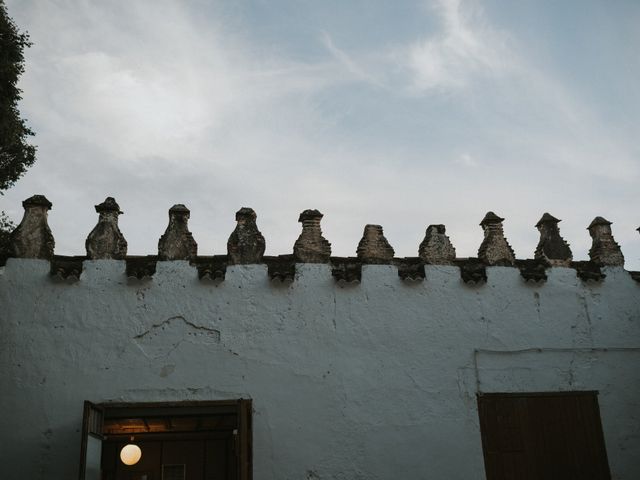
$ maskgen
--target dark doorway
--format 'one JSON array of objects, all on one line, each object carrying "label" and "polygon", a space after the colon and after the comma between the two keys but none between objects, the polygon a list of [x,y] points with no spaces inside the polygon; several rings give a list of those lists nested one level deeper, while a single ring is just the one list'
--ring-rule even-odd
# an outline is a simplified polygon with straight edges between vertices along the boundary
[{"label": "dark doorway", "polygon": [[[80,480],[248,480],[252,479],[251,458],[251,401],[241,399],[228,401],[161,403],[121,403],[93,404],[85,402]],[[142,457],[132,465],[126,465],[119,456],[126,444],[133,444],[141,451]]]},{"label": "dark doorway", "polygon": [[596,392],[554,392],[550,393],[495,393],[478,395],[478,406],[487,480],[610,480],[610,476]]}]

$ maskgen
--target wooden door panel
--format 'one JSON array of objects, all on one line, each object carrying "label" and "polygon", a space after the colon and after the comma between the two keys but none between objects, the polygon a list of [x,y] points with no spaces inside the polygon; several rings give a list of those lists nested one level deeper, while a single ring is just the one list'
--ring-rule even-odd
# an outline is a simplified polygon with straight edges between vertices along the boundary
[{"label": "wooden door panel", "polygon": [[182,441],[179,440],[175,441],[167,441],[163,442],[162,455],[162,465],[185,465],[185,480],[204,480],[204,474],[205,442],[201,440],[190,440]]},{"label": "wooden door panel", "polygon": [[487,394],[478,396],[478,403],[486,474],[488,480],[508,480],[513,478],[528,480],[611,480],[606,455],[597,399],[595,392],[563,392],[550,394]]},{"label": "wooden door panel", "polygon": [[232,435],[228,435],[227,437],[213,440],[207,440],[205,448],[205,480],[230,480],[234,478],[233,473],[236,469],[232,467],[235,462],[235,457],[232,448],[232,444],[233,440]]}]

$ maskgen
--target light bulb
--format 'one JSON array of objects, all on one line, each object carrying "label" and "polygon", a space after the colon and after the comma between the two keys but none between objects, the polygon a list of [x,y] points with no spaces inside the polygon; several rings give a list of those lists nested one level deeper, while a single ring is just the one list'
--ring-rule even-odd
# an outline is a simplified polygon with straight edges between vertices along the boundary
[{"label": "light bulb", "polygon": [[142,453],[141,448],[134,444],[127,444],[121,449],[120,456],[121,461],[126,465],[135,465],[141,459]]}]

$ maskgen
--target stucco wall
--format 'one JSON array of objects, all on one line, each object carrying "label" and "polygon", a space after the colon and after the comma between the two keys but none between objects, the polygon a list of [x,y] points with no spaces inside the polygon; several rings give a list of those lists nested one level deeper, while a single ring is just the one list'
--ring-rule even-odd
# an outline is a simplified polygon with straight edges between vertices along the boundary
[{"label": "stucco wall", "polygon": [[264,265],[229,267],[224,282],[201,281],[187,261],[159,262],[153,280],[127,280],[123,260],[86,261],[79,282],[56,281],[50,275],[47,260],[10,259],[0,273],[0,459],[3,479],[74,479],[77,475],[82,403],[85,399],[97,402],[126,401],[208,400],[251,397],[254,405],[254,477],[258,480],[321,479],[483,479],[484,471],[476,401],[477,391],[598,390],[610,467],[615,479],[637,480],[640,473],[640,286],[621,268],[608,268],[603,283],[583,283],[570,268],[550,268],[548,281],[538,286],[525,283],[515,267],[487,267],[488,283],[473,288],[462,283],[457,266],[427,266],[425,282],[403,283],[393,265],[364,266],[361,284],[341,286],[334,281],[328,265],[298,265],[294,283],[270,282]]}]

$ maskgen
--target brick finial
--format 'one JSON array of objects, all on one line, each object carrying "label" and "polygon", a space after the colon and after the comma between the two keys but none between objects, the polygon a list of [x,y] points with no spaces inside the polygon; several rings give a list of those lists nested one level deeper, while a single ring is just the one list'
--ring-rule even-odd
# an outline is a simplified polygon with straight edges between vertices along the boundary
[{"label": "brick finial", "polygon": [[99,215],[98,223],[90,233],[87,238],[85,244],[88,258],[93,260],[98,259],[124,259],[127,252],[127,243],[118,226],[118,216],[122,213],[119,206],[113,197],[107,197],[103,203],[95,206],[95,210]]},{"label": "brick finial", "polygon": [[295,243],[293,249],[294,257],[297,262],[304,263],[328,263],[331,253],[331,243],[322,236],[320,224],[323,214],[316,210],[305,210],[300,215],[298,220],[302,225],[302,231]]},{"label": "brick finial", "polygon": [[490,211],[485,216],[480,225],[484,231],[484,239],[479,248],[478,255],[479,259],[488,265],[493,266],[512,266],[515,262],[515,254],[504,235],[502,222],[504,218],[499,217],[494,213]]},{"label": "brick finial", "polygon": [[560,235],[558,224],[561,220],[554,217],[548,213],[544,213],[535,226],[540,231],[540,238],[534,254],[534,259],[543,260],[554,266],[563,266],[568,267],[573,259],[569,245]]},{"label": "brick finial", "polygon": [[53,206],[44,195],[35,195],[21,202],[25,211],[21,222],[10,235],[11,255],[16,258],[24,258],[51,259],[53,256],[55,241],[47,222],[48,211]]},{"label": "brick finial", "polygon": [[235,229],[231,234],[227,242],[228,258],[228,264],[252,264],[261,262],[265,249],[265,239],[258,229],[256,223],[256,214],[254,210],[250,208],[241,208],[236,214],[236,218],[237,224]]},{"label": "brick finial", "polygon": [[358,245],[357,250],[357,256],[363,263],[372,264],[386,264],[390,263],[394,255],[394,250],[383,235],[383,226],[367,224],[364,229],[363,236]]},{"label": "brick finial", "polygon": [[193,260],[197,254],[197,244],[188,228],[188,220],[190,217],[190,212],[188,208],[181,204],[175,204],[169,211],[169,223],[165,232],[160,238],[158,244],[158,255],[160,260]]},{"label": "brick finial", "polygon": [[624,266],[624,257],[619,245],[615,241],[612,235],[611,227],[612,223],[602,217],[597,216],[587,228],[592,238],[592,245],[589,251],[589,255],[592,262],[599,266]]},{"label": "brick finial", "polygon": [[419,246],[419,256],[424,262],[429,264],[444,265],[452,264],[456,256],[456,252],[450,241],[449,237],[445,234],[446,230],[445,225],[439,224],[429,225],[426,230],[425,237]]}]

